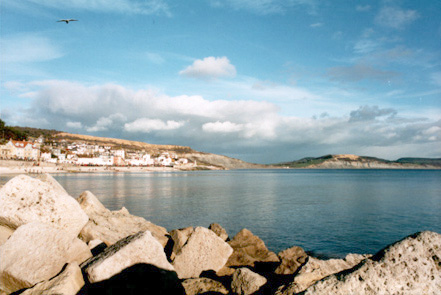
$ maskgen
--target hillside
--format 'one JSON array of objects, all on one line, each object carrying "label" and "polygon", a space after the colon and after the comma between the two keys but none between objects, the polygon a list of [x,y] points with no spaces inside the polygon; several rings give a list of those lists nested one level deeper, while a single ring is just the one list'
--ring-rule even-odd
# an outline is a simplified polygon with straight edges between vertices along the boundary
[{"label": "hillside", "polygon": [[108,146],[115,148],[122,148],[129,151],[144,151],[154,156],[159,155],[163,152],[168,152],[176,154],[182,158],[186,158],[193,162],[197,162],[199,167],[212,166],[222,169],[255,169],[278,168],[297,168],[320,169],[441,169],[441,159],[419,158],[402,158],[395,161],[391,161],[373,157],[360,156],[347,154],[335,155],[327,155],[320,157],[308,157],[294,161],[267,165],[250,163],[237,159],[231,158],[226,156],[196,151],[187,146],[151,144],[143,142],[101,137],[86,135],[73,134],[60,131],[23,127],[14,126],[13,129],[27,138],[37,138],[42,135],[46,138],[47,142],[76,142],[80,141],[90,144]]},{"label": "hillside", "polygon": [[193,162],[197,160],[198,166],[214,166],[223,169],[249,169],[266,168],[268,166],[249,163],[244,161],[220,155],[196,151],[189,147],[173,145],[164,145],[150,144],[142,142],[119,139],[99,137],[94,136],[73,134],[62,132],[54,134],[52,138],[55,141],[64,141],[68,142],[81,141],[88,143],[122,148],[129,150],[143,150],[152,155],[158,155],[164,152],[176,153],[179,157],[186,158]]},{"label": "hillside", "polygon": [[347,154],[342,155],[328,155],[316,158],[312,157],[305,158],[295,161],[276,164],[280,167],[291,168],[305,168],[328,169],[441,169],[441,159],[417,158],[403,158],[395,161],[391,161],[373,157],[360,156]]}]

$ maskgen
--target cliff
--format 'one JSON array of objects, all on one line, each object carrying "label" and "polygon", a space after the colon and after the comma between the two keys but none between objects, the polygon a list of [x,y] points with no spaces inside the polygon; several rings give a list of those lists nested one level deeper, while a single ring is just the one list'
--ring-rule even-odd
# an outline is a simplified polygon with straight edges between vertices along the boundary
[{"label": "cliff", "polygon": [[291,162],[281,163],[277,166],[292,168],[305,168],[328,169],[441,169],[441,159],[417,158],[403,158],[395,161],[391,161],[373,157],[360,156],[348,154],[341,154],[339,155],[328,155],[315,158],[311,157]]}]

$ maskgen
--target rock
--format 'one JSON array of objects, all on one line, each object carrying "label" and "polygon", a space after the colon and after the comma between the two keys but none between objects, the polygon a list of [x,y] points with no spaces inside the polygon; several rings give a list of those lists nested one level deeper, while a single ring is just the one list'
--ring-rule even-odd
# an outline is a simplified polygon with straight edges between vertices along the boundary
[{"label": "rock", "polygon": [[202,227],[196,227],[181,250],[176,256],[173,262],[173,265],[178,275],[181,279],[198,277],[202,271],[209,270],[217,271],[223,267],[234,250],[229,245],[210,230]]},{"label": "rock", "polygon": [[87,245],[77,238],[73,238],[64,231],[52,227],[43,223],[32,222],[19,227],[0,248],[0,255],[1,259],[0,268],[0,289],[8,293],[24,288],[28,288],[42,281],[50,279],[60,271],[66,263],[76,262],[81,263],[92,255]]},{"label": "rock", "polygon": [[101,295],[106,294],[110,295],[121,294],[127,295],[156,294],[162,294],[166,295],[170,294],[179,295],[185,295],[185,291],[177,276],[176,272],[162,269],[150,264],[139,263],[125,269],[106,280],[84,286],[79,294],[86,295]]},{"label": "rock", "polygon": [[182,284],[185,290],[186,294],[187,295],[192,295],[203,294],[207,292],[212,292],[224,294],[228,294],[229,292],[224,286],[223,284],[219,282],[212,279],[206,278],[196,278],[194,279],[189,279],[185,280]]},{"label": "rock", "polygon": [[95,239],[88,242],[89,249],[91,249],[91,250],[97,246],[104,243],[104,242],[98,239]]},{"label": "rock", "polygon": [[169,235],[173,242],[173,248],[170,257],[171,260],[174,260],[175,256],[179,253],[188,240],[188,239],[194,231],[194,227],[186,227],[188,228],[179,229],[170,231]]},{"label": "rock", "polygon": [[84,281],[81,270],[77,263],[69,263],[63,271],[57,276],[50,280],[39,283],[33,287],[25,291],[20,295],[72,295],[77,294],[80,289],[84,286]]},{"label": "rock", "polygon": [[40,174],[35,178],[49,185],[55,193],[62,195],[64,194],[69,195],[67,191],[49,174]]},{"label": "rock", "polygon": [[107,245],[105,243],[98,239],[94,239],[96,240],[89,241],[88,245],[90,250],[91,250],[93,256],[96,256],[102,252],[107,248]]},{"label": "rock", "polygon": [[210,223],[209,229],[211,230],[222,239],[225,241],[229,240],[228,239],[228,235],[226,231],[223,227],[216,223],[212,223],[211,225]]},{"label": "rock", "polygon": [[308,256],[302,248],[297,246],[294,246],[279,253],[278,256],[281,260],[281,264],[277,268],[275,271],[276,274],[286,275],[293,274],[306,262]]},{"label": "rock", "polygon": [[87,222],[88,218],[75,200],[64,191],[50,176],[46,176],[47,183],[25,175],[20,175],[15,177],[5,184],[0,190],[0,220],[0,225],[4,225],[14,229],[24,224],[35,221],[46,223],[54,227],[65,230],[73,237],[77,237],[81,230]]},{"label": "rock", "polygon": [[172,265],[168,262],[162,246],[152,235],[150,231],[144,231],[127,237],[108,247],[101,253],[84,262],[81,266],[91,283],[102,281],[110,278],[126,268],[139,263],[151,264],[159,268],[172,271],[174,270]]},{"label": "rock", "polygon": [[9,237],[11,236],[14,231],[14,230],[7,226],[0,225],[0,246],[4,244]]},{"label": "rock", "polygon": [[254,266],[256,262],[279,262],[279,259],[275,253],[268,250],[264,243],[261,239],[254,235],[248,229],[243,229],[230,241],[227,243],[235,250],[228,260],[226,266]]},{"label": "rock", "polygon": [[105,208],[96,197],[90,191],[85,191],[80,196],[78,200],[82,209],[84,210],[89,217],[89,222],[85,225],[80,234],[80,237],[87,242],[96,239],[100,239],[109,246],[126,237],[137,233],[140,231],[150,231],[155,238],[161,243],[164,248],[168,240],[167,236],[167,230],[150,222],[145,220],[144,218],[132,215],[124,207],[118,211],[111,211]]},{"label": "rock", "polygon": [[337,259],[321,260],[313,257],[309,257],[305,265],[304,264],[298,273],[294,278],[294,281],[287,287],[286,291],[280,294],[295,294],[303,291],[317,281],[322,279],[332,274],[351,268],[356,265],[361,261],[369,257],[370,255],[349,254],[343,259]]},{"label": "rock", "polygon": [[246,295],[255,293],[261,287],[267,282],[266,278],[258,274],[253,272],[247,268],[238,268],[234,273],[232,279],[231,288],[234,293],[238,294],[242,294]]},{"label": "rock", "polygon": [[363,261],[358,265],[350,270],[333,275],[317,283],[306,290],[305,294],[309,295],[316,294],[405,294],[440,294],[441,288],[441,234],[426,231],[412,235],[398,242],[391,245],[380,251],[372,257]]}]

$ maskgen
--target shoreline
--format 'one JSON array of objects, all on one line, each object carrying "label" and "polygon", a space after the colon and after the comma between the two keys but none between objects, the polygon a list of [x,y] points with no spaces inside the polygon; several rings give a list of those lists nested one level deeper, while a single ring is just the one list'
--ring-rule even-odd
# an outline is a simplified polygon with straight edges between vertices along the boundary
[{"label": "shoreline", "polygon": [[[132,172],[138,173],[145,172],[171,172],[194,171],[231,170],[214,166],[195,166],[191,164],[181,165],[176,167],[142,166],[80,166],[69,164],[56,164],[44,162],[40,162],[37,167],[34,161],[8,160],[0,160],[0,175],[38,174],[79,173],[116,173],[123,172],[123,173]],[[277,167],[273,166],[265,168],[256,168],[260,169],[301,170],[309,169],[316,170],[441,170],[441,167],[413,166],[393,167],[336,167],[317,167],[313,166],[309,167]],[[255,168],[247,168],[250,169],[257,169]]]},{"label": "shoreline", "polygon": [[47,173],[51,174],[66,173],[88,173],[119,172],[171,172],[188,171],[211,170],[221,170],[220,168],[213,166],[204,166],[180,165],[179,168],[171,167],[147,167],[125,166],[80,166],[65,164],[58,164],[40,162],[38,166],[34,165],[35,162],[31,161],[0,160],[0,174],[3,175],[7,174],[11,175],[26,174],[43,174]]}]

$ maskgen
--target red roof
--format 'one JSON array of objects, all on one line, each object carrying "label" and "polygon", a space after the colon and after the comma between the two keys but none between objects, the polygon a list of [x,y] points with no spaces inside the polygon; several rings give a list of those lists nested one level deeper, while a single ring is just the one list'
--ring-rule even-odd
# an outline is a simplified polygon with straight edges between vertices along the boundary
[{"label": "red roof", "polygon": [[17,148],[24,148],[28,145],[31,145],[32,148],[36,148],[34,147],[32,142],[23,141],[19,141],[11,140],[12,144]]}]

